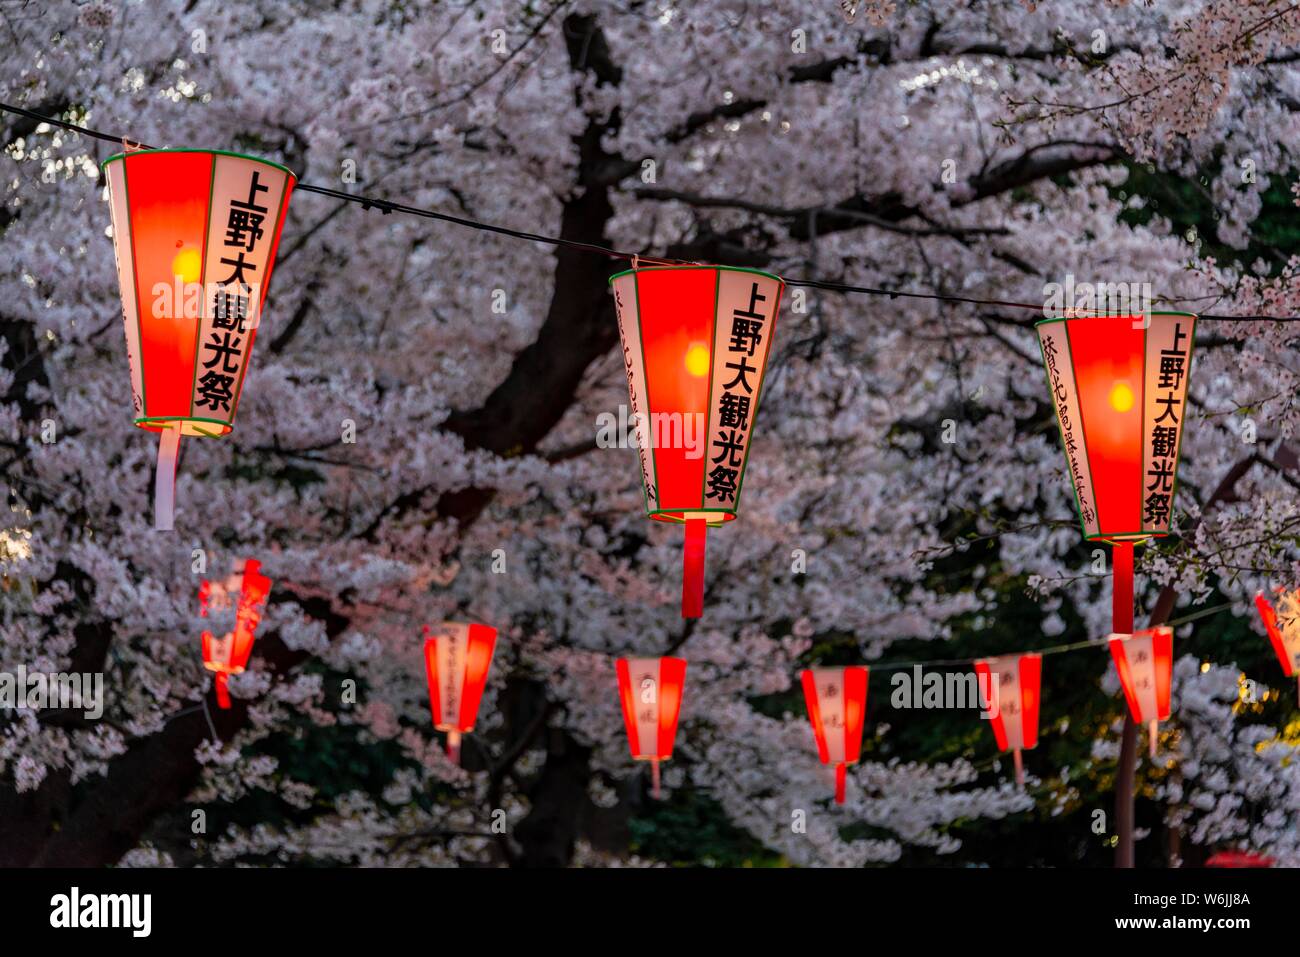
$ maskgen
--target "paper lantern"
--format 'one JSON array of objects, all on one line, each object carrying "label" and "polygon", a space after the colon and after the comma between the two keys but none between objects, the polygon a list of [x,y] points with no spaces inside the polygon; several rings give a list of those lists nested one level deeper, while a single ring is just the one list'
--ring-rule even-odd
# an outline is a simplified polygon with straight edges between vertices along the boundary
[{"label": "paper lantern", "polygon": [[[1279,604],[1284,608],[1281,617],[1262,592],[1256,593],[1255,602],[1272,645],[1285,674],[1289,677],[1297,675],[1297,666],[1300,662],[1300,592],[1287,593],[1278,588]],[[1300,694],[1300,682],[1298,682],[1298,694]]]},{"label": "paper lantern", "polygon": [[679,657],[617,659],[616,666],[620,700],[632,757],[637,761],[650,761],[652,772],[652,791],[656,800],[661,796],[660,779],[660,762],[671,759],[677,728],[687,662]]},{"label": "paper lantern", "polygon": [[1133,632],[1133,547],[1136,542],[1169,534],[1196,318],[1187,313],[1151,313],[1145,323],[1142,316],[1098,316],[1046,319],[1036,325],[1082,528],[1087,540],[1111,542],[1113,549],[1113,631],[1121,635]]},{"label": "paper lantern", "polygon": [[454,763],[459,763],[461,736],[473,730],[492,659],[497,633],[496,629],[480,624],[463,624],[444,622],[432,628],[426,625],[424,651],[433,723],[436,729],[446,733],[447,756]]},{"label": "paper lantern", "polygon": [[869,671],[867,667],[852,666],[844,667],[804,669],[801,676],[805,699],[821,762],[835,767],[835,802],[842,805],[845,799],[847,765],[856,763],[860,758],[866,707]]},{"label": "paper lantern", "polygon": [[635,269],[611,277],[633,414],[636,425],[646,511],[651,519],[685,525],[682,616],[692,618],[702,615],[706,529],[736,519],[752,432],[784,282],[777,276],[751,270],[714,266],[673,266]]},{"label": "paper lantern", "polygon": [[1109,646],[1115,662],[1133,720],[1148,727],[1150,757],[1155,758],[1159,721],[1169,718],[1170,711],[1170,694],[1172,674],[1172,629],[1165,625],[1127,635],[1111,634]]},{"label": "paper lantern", "polygon": [[1247,851],[1235,850],[1225,850],[1217,853],[1208,858],[1205,863],[1205,867],[1242,868],[1272,868],[1276,863],[1274,858]]},{"label": "paper lantern", "polygon": [[275,163],[221,151],[144,150],[115,155],[102,164],[108,184],[114,243],[125,326],[136,426],[161,434],[155,479],[155,528],[172,529],[176,461],[182,436],[219,436],[231,432],[295,176]]},{"label": "paper lantern", "polygon": [[250,559],[245,562],[242,573],[234,573],[223,582],[202,581],[199,591],[201,617],[208,617],[210,611],[235,613],[234,627],[221,638],[216,638],[211,631],[205,630],[200,638],[204,667],[215,673],[215,692],[219,707],[226,709],[232,707],[227,685],[229,675],[244,672],[250,656],[255,636],[271,586],[271,580],[260,573],[261,561]]},{"label": "paper lantern", "polygon": [[975,666],[982,693],[986,688],[994,697],[985,703],[999,751],[1012,751],[1017,783],[1024,786],[1022,750],[1033,750],[1037,745],[1041,674],[1041,655],[1029,653],[977,660]]}]

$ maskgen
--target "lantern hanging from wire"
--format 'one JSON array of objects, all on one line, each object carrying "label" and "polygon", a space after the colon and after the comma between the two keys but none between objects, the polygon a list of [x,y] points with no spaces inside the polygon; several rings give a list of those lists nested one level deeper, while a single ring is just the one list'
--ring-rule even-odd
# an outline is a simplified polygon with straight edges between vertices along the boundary
[{"label": "lantern hanging from wire", "polygon": [[652,794],[657,799],[661,797],[660,762],[671,759],[679,718],[687,661],[672,657],[656,658],[626,658],[617,660],[616,669],[620,701],[633,760],[650,762],[652,773]]},{"label": "lantern hanging from wire", "polygon": [[136,150],[110,157],[103,165],[108,185],[114,246],[123,311],[136,426],[160,434],[155,480],[155,528],[169,531],[173,524],[175,473],[181,436],[219,436],[231,432],[254,342],[295,177],[286,167],[225,151],[177,150]]},{"label": "lantern hanging from wire", "polygon": [[1110,542],[1113,552],[1112,632],[1119,634],[1133,633],[1133,549],[1136,542],[1169,534],[1195,328],[1196,316],[1184,313],[1152,313],[1147,316],[1084,316],[1042,320],[1036,326],[1083,533],[1088,540]]},{"label": "lantern hanging from wire", "polygon": [[[1276,609],[1262,591],[1256,594],[1255,602],[1271,643],[1285,675],[1289,677],[1296,676],[1300,658],[1300,590],[1287,592],[1279,588],[1277,592],[1280,609]],[[1298,681],[1298,694],[1300,694],[1300,681]]]},{"label": "lantern hanging from wire", "polygon": [[638,445],[646,511],[651,519],[685,525],[682,617],[693,618],[702,615],[707,528],[735,520],[757,411],[784,283],[779,277],[751,270],[716,266],[666,266],[630,270],[611,277]]},{"label": "lantern hanging from wire", "polygon": [[1159,721],[1167,719],[1170,714],[1170,695],[1172,676],[1172,629],[1168,626],[1159,626],[1129,634],[1112,634],[1109,639],[1109,645],[1124,691],[1130,713],[1134,721],[1148,727],[1150,756],[1154,759],[1156,753]]},{"label": "lantern hanging from wire", "polygon": [[472,732],[490,668],[497,635],[496,629],[482,624],[467,624],[444,622],[434,627],[424,626],[424,654],[433,723],[436,729],[446,733],[446,752],[452,763],[459,764],[462,735]]},{"label": "lantern hanging from wire", "polygon": [[805,669],[801,675],[807,710],[814,734],[820,760],[824,764],[833,765],[835,774],[835,802],[843,805],[846,795],[847,766],[860,760],[868,688],[869,668],[859,666]]},{"label": "lantern hanging from wire", "polygon": [[212,631],[204,630],[201,636],[201,650],[205,668],[214,672],[215,695],[220,709],[230,709],[231,703],[228,688],[229,675],[242,673],[246,668],[271,585],[271,580],[260,573],[261,561],[250,559],[244,563],[243,571],[234,573],[223,582],[202,581],[199,591],[201,617],[234,614],[233,627],[220,638],[215,637]]},{"label": "lantern hanging from wire", "polygon": [[1037,746],[1041,676],[1041,655],[1032,653],[976,660],[975,667],[982,693],[988,695],[984,702],[999,751],[1012,751],[1017,784],[1024,787],[1023,750],[1032,750]]}]

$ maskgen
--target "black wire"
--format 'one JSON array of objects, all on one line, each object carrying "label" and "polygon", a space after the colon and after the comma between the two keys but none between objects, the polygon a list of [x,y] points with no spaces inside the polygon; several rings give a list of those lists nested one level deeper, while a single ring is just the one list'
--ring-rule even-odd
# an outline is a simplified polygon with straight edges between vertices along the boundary
[{"label": "black wire", "polygon": [[[528,241],[593,253],[617,259],[670,264],[687,264],[686,261],[643,256],[600,245],[524,231],[382,199],[299,182],[296,189],[359,204],[364,210],[377,209],[386,215],[395,212],[431,219]],[[824,280],[781,277],[788,286],[813,288],[841,293],[866,295],[1025,309],[1042,312],[1042,304],[917,292],[847,284]],[[136,148],[148,150],[155,147],[0,102],[1,110],[107,142],[121,144],[125,150]],[[1197,313],[1199,320],[1300,322],[1300,316],[1245,315],[1237,316]]]}]

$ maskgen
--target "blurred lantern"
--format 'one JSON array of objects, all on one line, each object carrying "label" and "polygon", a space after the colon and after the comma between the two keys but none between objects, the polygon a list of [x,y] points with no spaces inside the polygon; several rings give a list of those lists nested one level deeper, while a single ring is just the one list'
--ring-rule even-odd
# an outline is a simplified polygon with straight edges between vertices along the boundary
[{"label": "blurred lantern", "polygon": [[1216,853],[1206,860],[1205,867],[1246,868],[1272,868],[1275,864],[1274,858],[1247,851],[1233,850],[1227,850]]},{"label": "blurred lantern", "polygon": [[[1289,677],[1296,675],[1296,667],[1300,662],[1300,591],[1288,593],[1278,588],[1279,602],[1283,609],[1281,617],[1262,592],[1257,593],[1255,602],[1273,647],[1285,674]],[[1300,682],[1298,682],[1298,693],[1300,693]]]},{"label": "blurred lantern", "polygon": [[1037,742],[1041,676],[1041,655],[1028,653],[1021,655],[1011,655],[977,660],[974,665],[981,684],[981,693],[988,692],[984,705],[989,715],[998,748],[1004,752],[1012,750],[1017,783],[1023,787],[1024,781],[1022,749],[1035,749]]},{"label": "blurred lantern", "polygon": [[748,451],[784,282],[776,276],[750,270],[712,266],[674,266],[635,269],[611,277],[615,299],[648,516],[654,520],[685,524],[682,616],[692,618],[702,615],[706,530],[736,518]]},{"label": "blurred lantern", "polygon": [[1133,544],[1169,533],[1196,317],[1186,313],[1153,313],[1148,316],[1104,316],[1046,319],[1036,325],[1083,531],[1087,540],[1111,542],[1113,549],[1113,633],[1133,633]]},{"label": "blurred lantern", "polygon": [[616,667],[620,699],[632,757],[636,760],[651,762],[653,795],[657,800],[661,795],[659,762],[671,759],[677,727],[687,663],[684,659],[664,657],[617,659]]},{"label": "blurred lantern", "polygon": [[1133,720],[1148,727],[1150,756],[1154,759],[1157,745],[1158,721],[1169,718],[1172,669],[1172,629],[1168,626],[1159,626],[1129,635],[1117,634],[1110,635],[1109,644]]},{"label": "blurred lantern", "polygon": [[225,152],[186,150],[144,150],[115,155],[103,163],[108,182],[115,251],[124,315],[136,426],[161,434],[155,479],[155,528],[172,529],[176,463],[181,435],[218,436],[231,432],[295,176],[288,170],[273,163]]},{"label": "blurred lantern", "polygon": [[219,707],[226,709],[232,707],[227,686],[229,675],[241,673],[245,670],[272,581],[260,573],[261,561],[250,559],[244,563],[243,571],[234,573],[223,582],[202,581],[199,592],[201,617],[209,617],[209,612],[234,613],[233,628],[218,639],[209,631],[204,631],[200,637],[204,667],[215,673],[215,692]]},{"label": "blurred lantern", "polygon": [[857,763],[860,757],[866,707],[869,671],[867,667],[848,667],[804,669],[801,676],[807,709],[814,733],[821,763],[835,765],[835,802],[841,804],[845,801],[846,765]]},{"label": "blurred lantern", "polygon": [[472,731],[492,660],[497,631],[485,625],[444,622],[433,628],[424,625],[425,644],[424,651],[433,722],[436,729],[447,733],[446,752],[452,763],[459,763],[461,735]]}]

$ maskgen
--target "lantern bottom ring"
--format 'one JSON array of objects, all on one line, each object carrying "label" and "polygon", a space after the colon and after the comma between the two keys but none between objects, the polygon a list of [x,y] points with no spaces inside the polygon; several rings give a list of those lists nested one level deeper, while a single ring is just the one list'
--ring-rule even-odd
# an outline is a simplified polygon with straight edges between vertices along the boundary
[{"label": "lantern bottom ring", "polygon": [[148,416],[135,419],[134,424],[139,428],[159,433],[176,427],[176,423],[180,423],[181,434],[186,436],[217,437],[227,434],[233,430],[233,425],[226,421],[199,417],[181,416]]},{"label": "lantern bottom ring", "polygon": [[1143,532],[1121,533],[1108,533],[1086,536],[1084,540],[1114,545],[1119,544],[1140,544],[1152,538],[1164,537],[1169,533],[1163,532]]},{"label": "lantern bottom ring", "polygon": [[677,524],[684,524],[691,519],[703,519],[712,527],[717,527],[736,520],[737,516],[734,510],[722,509],[655,509],[647,511],[647,517],[656,521]]}]

